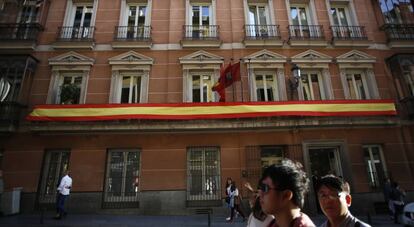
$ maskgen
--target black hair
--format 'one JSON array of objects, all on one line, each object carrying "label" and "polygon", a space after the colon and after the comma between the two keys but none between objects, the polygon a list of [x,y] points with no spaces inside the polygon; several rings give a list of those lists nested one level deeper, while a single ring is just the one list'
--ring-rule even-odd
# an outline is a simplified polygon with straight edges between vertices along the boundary
[{"label": "black hair", "polygon": [[295,162],[289,159],[283,159],[280,165],[272,165],[264,170],[262,178],[270,177],[273,183],[278,189],[283,190],[289,190],[293,193],[292,202],[299,207],[302,208],[304,204],[304,198],[309,189],[309,180],[306,173],[303,170],[303,166],[299,162]]},{"label": "black hair", "polygon": [[319,179],[315,187],[315,191],[318,192],[322,186],[325,186],[331,189],[333,189],[339,192],[343,192],[350,193],[350,187],[348,183],[343,178],[335,176],[336,175],[328,174],[330,175],[326,175]]},{"label": "black hair", "polygon": [[[228,177],[226,181],[226,187],[227,189],[230,185],[231,184],[233,184],[233,182],[232,178]],[[230,179],[231,183],[230,184],[228,182]]]}]

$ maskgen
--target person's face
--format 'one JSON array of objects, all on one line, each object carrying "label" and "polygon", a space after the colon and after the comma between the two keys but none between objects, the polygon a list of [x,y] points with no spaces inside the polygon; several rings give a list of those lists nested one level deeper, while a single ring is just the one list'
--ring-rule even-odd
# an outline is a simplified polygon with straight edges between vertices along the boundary
[{"label": "person's face", "polygon": [[318,193],[318,197],[319,203],[323,212],[328,218],[329,219],[333,219],[337,217],[342,216],[346,214],[348,210],[348,208],[351,204],[351,197],[348,193],[344,192],[339,193],[335,190],[323,185],[319,190]]},{"label": "person's face", "polygon": [[281,191],[275,186],[270,177],[266,177],[261,183],[262,183],[260,190],[259,188],[260,203],[263,211],[267,214],[276,214],[286,203],[284,196],[284,191]]},{"label": "person's face", "polygon": [[232,180],[231,179],[227,179],[227,183],[230,185],[232,182]]}]

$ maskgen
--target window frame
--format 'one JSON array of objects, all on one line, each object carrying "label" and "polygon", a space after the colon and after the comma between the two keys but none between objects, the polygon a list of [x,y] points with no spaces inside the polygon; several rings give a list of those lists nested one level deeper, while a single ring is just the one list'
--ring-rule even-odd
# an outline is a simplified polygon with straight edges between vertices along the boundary
[{"label": "window frame", "polygon": [[[119,149],[113,148],[115,149],[108,149],[107,154],[105,166],[106,169],[104,177],[103,203],[123,203],[125,202],[138,203],[139,201],[141,189],[140,185],[140,181],[142,173],[142,152],[140,148],[130,149]],[[122,175],[121,196],[112,196],[108,195],[109,191],[108,192],[111,170],[111,154],[115,152],[121,152],[123,157],[122,168]],[[134,183],[137,188],[134,196],[125,196],[126,190],[126,172],[128,167],[127,163],[128,163],[128,153],[138,153],[138,169],[137,167],[138,175],[132,176],[135,177]],[[138,183],[136,180],[138,177]]]},{"label": "window frame", "polygon": [[[192,201],[221,200],[221,168],[220,147],[212,146],[199,146],[195,147],[187,147],[187,176],[186,180],[187,182],[186,197],[187,201]],[[191,170],[198,170],[201,168],[198,166],[192,166],[191,163],[192,160],[190,159],[192,151],[201,151],[202,153],[201,167],[202,173],[201,178],[202,186],[201,193],[195,195],[191,195],[191,187],[192,177]],[[212,194],[208,195],[207,192],[207,187],[205,183],[207,180],[206,176],[209,176],[205,173],[207,172],[206,165],[206,151],[212,151],[213,149],[216,153],[216,162],[215,168],[217,175],[212,177],[216,177],[216,186],[215,190],[216,194]]]},{"label": "window frame", "polygon": [[[259,99],[257,93],[259,89],[257,82],[257,76],[262,76],[263,82],[263,88],[265,92],[264,91],[264,96],[265,100],[261,100],[261,101],[266,102],[276,101],[280,101],[281,97],[280,96],[279,85],[278,76],[276,75],[276,71],[262,70],[257,70],[257,69],[253,71],[253,72],[255,95],[255,101],[259,101]],[[267,82],[266,77],[269,76],[269,75],[273,77],[273,94],[274,98],[273,100],[269,100],[267,92]]]},{"label": "window frame", "polygon": [[[367,168],[366,170],[368,175],[368,182],[372,189],[373,188],[381,188],[384,179],[379,179],[378,172],[376,169],[375,163],[379,163],[375,161],[379,161],[383,169],[383,173],[384,177],[388,177],[387,167],[385,162],[385,158],[384,158],[382,146],[378,144],[371,144],[367,145],[363,145],[362,148],[363,152],[364,162],[368,169],[368,165],[365,154],[365,149],[368,149],[369,155],[369,159],[371,162],[369,170],[370,169],[375,169],[376,176],[375,176],[378,180],[377,184],[373,181],[376,181],[370,175],[370,171],[369,173]],[[373,147],[378,148],[378,151],[380,160],[375,160],[374,161],[372,148],[375,148]]]},{"label": "window frame", "polygon": [[362,70],[347,70],[346,73],[346,79],[348,82],[348,75],[351,75],[352,77],[352,82],[353,88],[357,97],[353,98],[349,86],[349,85],[347,82],[350,99],[363,100],[359,90],[356,84],[355,75],[359,74],[361,77],[362,82],[364,91],[365,93],[365,99],[371,99],[371,97],[370,93],[366,76],[366,72],[365,72]]},{"label": "window frame", "polygon": [[[204,71],[206,70],[201,71],[191,70],[188,74],[187,79],[188,83],[187,92],[189,98],[191,99],[188,101],[194,103],[193,86],[193,77],[196,76],[200,76],[200,99],[200,103],[217,102],[218,98],[216,94],[210,89],[207,90],[211,93],[212,98],[213,96],[213,100],[209,101],[202,101],[203,97],[201,94],[203,94],[203,86],[201,86],[202,78],[204,76],[210,76],[211,80],[211,85],[210,85],[212,88],[217,81],[214,71]],[[208,93],[207,96],[208,98]]]},{"label": "window frame", "polygon": [[[301,91],[300,93],[298,88],[298,95],[300,96],[302,100],[325,100],[329,99],[328,96],[326,89],[325,84],[324,76],[320,70],[302,69],[301,72],[301,78],[299,81],[299,87]],[[310,85],[313,83],[309,83],[310,80],[312,82],[311,78],[312,74],[317,74],[318,82],[320,93],[321,99],[315,99],[315,95],[313,91],[313,86]],[[305,93],[303,92],[304,86],[303,80],[304,76],[303,74],[306,74],[309,86],[309,90],[311,98],[312,99],[305,99]]]},{"label": "window frame", "polygon": [[130,84],[129,99],[127,104],[136,103],[143,103],[145,99],[145,95],[144,82],[148,80],[144,79],[145,76],[145,72],[141,71],[120,71],[117,80],[117,85],[118,89],[116,89],[115,102],[116,103],[122,103],[122,89],[123,84],[122,82],[124,77],[138,77],[140,78],[139,93],[139,98],[138,102],[131,102],[132,95],[133,97],[131,86],[132,81],[131,79]]},{"label": "window frame", "polygon": [[[70,149],[46,149],[44,153],[41,177],[40,184],[39,182],[38,199],[39,203],[56,203],[56,190],[59,179],[63,176],[64,169],[69,169],[70,165],[71,152]],[[52,186],[51,184],[52,189],[50,189],[51,193],[47,195],[47,181],[51,173],[50,170],[52,154],[58,154],[58,166],[59,172],[52,172],[53,177],[54,181]],[[63,154],[67,154],[67,159],[66,168],[64,167],[65,163],[62,163]]]}]

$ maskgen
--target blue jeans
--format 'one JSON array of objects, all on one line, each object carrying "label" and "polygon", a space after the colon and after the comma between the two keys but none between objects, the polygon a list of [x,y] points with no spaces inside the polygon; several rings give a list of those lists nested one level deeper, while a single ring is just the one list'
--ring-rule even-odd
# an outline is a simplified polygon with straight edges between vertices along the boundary
[{"label": "blue jeans", "polygon": [[57,210],[59,215],[61,216],[65,214],[66,213],[64,209],[65,200],[67,199],[68,195],[63,195],[59,193],[57,200]]}]

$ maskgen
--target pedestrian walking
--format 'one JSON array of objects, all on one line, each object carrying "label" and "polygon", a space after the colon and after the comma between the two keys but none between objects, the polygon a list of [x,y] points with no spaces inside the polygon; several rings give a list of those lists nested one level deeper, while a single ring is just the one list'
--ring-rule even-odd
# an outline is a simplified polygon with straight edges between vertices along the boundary
[{"label": "pedestrian walking", "polygon": [[383,189],[384,200],[388,208],[391,219],[395,218],[394,217],[394,213],[395,211],[394,209],[394,205],[393,200],[389,197],[391,197],[391,193],[392,189],[391,185],[391,181],[389,178],[385,178],[384,182]]},{"label": "pedestrian walking", "polygon": [[226,181],[226,187],[225,185],[226,190],[225,192],[226,196],[225,200],[226,204],[229,209],[229,215],[226,219],[226,221],[229,221],[231,219],[231,215],[230,198],[230,190],[233,182],[232,178],[228,177]]},{"label": "pedestrian walking", "polygon": [[70,172],[69,170],[65,170],[64,172],[64,176],[63,176],[57,189],[58,193],[56,207],[57,205],[57,213],[55,217],[53,218],[58,219],[60,219],[65,216],[66,216],[67,213],[64,208],[65,202],[69,196],[72,185],[72,178],[69,176]]},{"label": "pedestrian walking", "polygon": [[238,189],[237,189],[235,181],[233,181],[231,186],[229,195],[230,199],[230,203],[231,213],[229,222],[233,222],[236,211],[240,214],[243,219],[243,223],[246,219],[246,217],[243,211],[242,211],[240,207],[241,205],[241,201],[242,199]]},{"label": "pedestrian walking", "polygon": [[393,202],[394,206],[394,223],[399,223],[399,218],[403,211],[404,205],[404,199],[406,195],[405,191],[404,190],[400,188],[399,184],[397,182],[393,182],[392,185],[391,193],[390,194],[390,198]]},{"label": "pedestrian walking", "polygon": [[265,169],[263,173],[261,183],[259,186],[259,190],[261,206],[264,212],[269,215],[274,215],[275,218],[273,222],[269,224],[269,227],[313,227],[315,226],[311,219],[304,213],[300,211],[304,204],[305,195],[309,189],[309,180],[306,174],[302,169],[302,165],[301,164],[285,158],[280,165],[272,165]]}]

